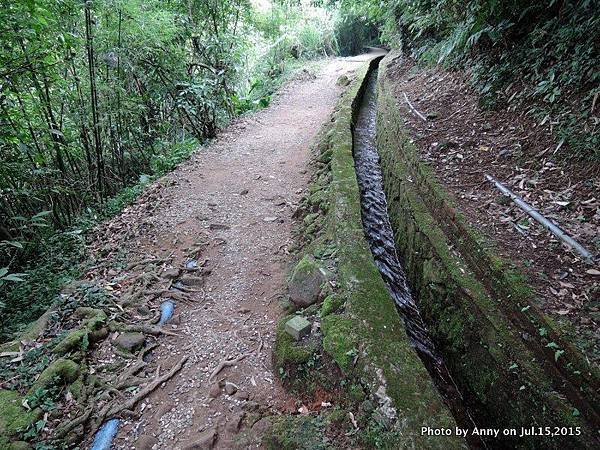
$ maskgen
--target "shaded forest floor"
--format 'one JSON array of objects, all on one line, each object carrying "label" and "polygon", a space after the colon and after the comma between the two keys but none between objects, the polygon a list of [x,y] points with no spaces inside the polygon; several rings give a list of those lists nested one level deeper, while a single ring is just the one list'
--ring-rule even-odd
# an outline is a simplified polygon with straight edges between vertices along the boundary
[{"label": "shaded forest floor", "polygon": [[[427,69],[418,66],[411,59],[395,59],[389,71],[396,98],[405,118],[405,124],[418,147],[422,158],[430,163],[448,191],[452,193],[460,210],[467,218],[470,224],[493,241],[500,255],[516,263],[533,287],[541,309],[557,322],[596,367],[600,361],[599,315],[600,311],[600,273],[597,266],[584,263],[580,255],[569,249],[485,180],[484,174],[490,174],[550,219],[554,221],[592,253],[598,255],[600,247],[600,168],[597,164],[565,160],[561,151],[551,137],[551,121],[537,123],[524,116],[521,108],[512,107],[501,110],[489,110],[479,107],[479,96],[470,88],[466,75],[437,68]],[[405,94],[416,110],[428,120],[418,117],[407,104]]]}]

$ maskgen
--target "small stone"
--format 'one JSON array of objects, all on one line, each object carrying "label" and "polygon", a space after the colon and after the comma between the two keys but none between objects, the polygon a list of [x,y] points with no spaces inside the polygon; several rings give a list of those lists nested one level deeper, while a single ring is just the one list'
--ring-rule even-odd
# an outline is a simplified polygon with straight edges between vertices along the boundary
[{"label": "small stone", "polygon": [[228,395],[232,395],[236,393],[238,389],[238,387],[234,384],[230,382],[226,382],[225,385],[225,391]]},{"label": "small stone", "polygon": [[277,217],[271,216],[267,217],[264,217],[263,221],[264,220],[266,222],[275,222],[277,219]]},{"label": "small stone", "polygon": [[344,74],[339,77],[336,82],[336,85],[341,86],[347,86],[349,85],[351,81],[348,76]]},{"label": "small stone", "polygon": [[260,407],[260,406],[257,402],[253,401],[248,401],[243,405],[244,409],[250,412],[258,410]]},{"label": "small stone", "polygon": [[255,423],[252,427],[252,431],[261,437],[267,435],[270,431],[272,428],[272,422],[270,417],[264,417],[255,422]]},{"label": "small stone", "polygon": [[297,341],[298,341],[303,337],[310,334],[311,328],[311,323],[305,318],[301,316],[296,316],[286,322],[285,327],[285,331],[290,335]]},{"label": "small stone", "polygon": [[145,337],[144,334],[137,332],[126,332],[119,335],[114,341],[114,345],[121,350],[128,352],[132,352],[141,347],[142,347],[145,341]]},{"label": "small stone", "polygon": [[212,385],[209,391],[209,397],[212,398],[217,398],[221,393],[221,387],[219,386],[220,385],[216,383]]},{"label": "small stone", "polygon": [[194,443],[190,444],[185,447],[184,446],[185,450],[209,450],[213,448],[216,442],[218,434],[216,427],[211,428],[202,433],[196,438]]},{"label": "small stone", "polygon": [[241,195],[246,195],[250,192],[249,191],[248,189],[244,189],[238,194]]},{"label": "small stone", "polygon": [[135,450],[151,450],[159,443],[158,439],[152,436],[148,435],[141,435],[134,444]]},{"label": "small stone", "polygon": [[314,259],[308,256],[304,256],[298,263],[294,269],[289,284],[289,296],[291,301],[298,307],[304,308],[318,301],[321,296],[321,286],[327,280],[321,271],[320,267]]},{"label": "small stone", "polygon": [[209,229],[214,230],[229,230],[230,228],[228,225],[216,223],[213,223],[209,224]]},{"label": "small stone", "polygon": [[161,275],[163,278],[168,279],[175,279],[179,276],[180,272],[179,269],[173,268],[172,269],[168,269],[164,271]]},{"label": "small stone", "polygon": [[249,398],[249,394],[246,392],[241,390],[237,392],[235,396],[239,399],[245,401],[247,401]]},{"label": "small stone", "polygon": [[243,420],[245,416],[245,412],[240,412],[232,417],[230,421],[228,422],[227,426],[227,430],[233,433],[237,433],[239,430],[241,426]]}]

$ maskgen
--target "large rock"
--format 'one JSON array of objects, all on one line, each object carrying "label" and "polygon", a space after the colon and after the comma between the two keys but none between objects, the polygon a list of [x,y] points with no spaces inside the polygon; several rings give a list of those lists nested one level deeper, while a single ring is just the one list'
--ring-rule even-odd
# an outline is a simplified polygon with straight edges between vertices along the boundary
[{"label": "large rock", "polygon": [[115,339],[114,344],[118,349],[124,351],[129,352],[133,352],[143,346],[145,339],[144,334],[137,332],[126,332],[121,334]]},{"label": "large rock", "polygon": [[298,307],[304,308],[318,301],[321,295],[321,287],[326,279],[319,266],[313,258],[306,256],[296,265],[289,283],[289,292],[290,300]]}]

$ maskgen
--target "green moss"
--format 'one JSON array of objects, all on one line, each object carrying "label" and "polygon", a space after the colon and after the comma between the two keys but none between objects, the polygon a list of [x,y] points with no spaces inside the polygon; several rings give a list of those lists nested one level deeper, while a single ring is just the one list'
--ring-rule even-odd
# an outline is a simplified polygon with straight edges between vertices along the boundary
[{"label": "green moss", "polygon": [[273,354],[275,367],[286,369],[291,366],[295,366],[303,364],[309,360],[316,350],[316,346],[311,344],[301,344],[296,342],[289,334],[285,332],[285,323],[294,315],[290,315],[285,317],[279,322],[276,333],[276,337]]},{"label": "green moss", "polygon": [[330,315],[323,318],[321,324],[321,328],[324,336],[323,341],[323,348],[336,362],[344,371],[348,371],[351,365],[353,359],[357,351],[357,346],[353,334],[353,325],[352,321],[344,317],[336,315]]},{"label": "green moss", "polygon": [[59,385],[66,385],[72,383],[78,378],[80,366],[75,362],[69,359],[64,358],[60,358],[56,360],[43,371],[29,391],[31,393],[41,388],[45,389],[52,386]]},{"label": "green moss", "polygon": [[[89,341],[98,340],[98,336],[105,335],[104,333],[100,334],[96,333],[105,323],[107,319],[107,315],[101,310],[88,307],[80,307],[74,312],[74,317],[84,320],[79,328],[69,332],[63,340],[59,342],[53,350],[53,353],[60,355],[79,350],[84,350]],[[88,336],[92,333],[94,334],[90,340]]]},{"label": "green moss", "polygon": [[19,432],[23,431],[33,424],[39,417],[40,410],[27,411],[22,405],[23,399],[17,392],[6,390],[0,390],[0,444],[2,439],[9,441],[11,437],[16,436]]},{"label": "green moss", "polygon": [[282,416],[275,421],[270,435],[264,438],[263,442],[268,449],[285,450],[298,450],[302,449],[311,450],[323,450],[332,448],[324,434],[325,427],[323,421],[319,416],[315,417],[307,416]]},{"label": "green moss", "polygon": [[321,309],[320,313],[321,317],[325,317],[332,313],[337,312],[344,304],[344,299],[339,295],[332,294],[327,296],[324,300]]}]

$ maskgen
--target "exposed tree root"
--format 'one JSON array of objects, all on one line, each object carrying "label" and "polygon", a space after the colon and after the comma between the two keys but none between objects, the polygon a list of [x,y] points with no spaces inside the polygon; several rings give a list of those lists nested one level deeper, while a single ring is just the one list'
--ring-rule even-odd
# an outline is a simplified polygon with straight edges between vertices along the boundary
[{"label": "exposed tree root", "polygon": [[209,378],[209,381],[212,381],[214,377],[220,373],[224,368],[232,366],[236,364],[252,354],[252,352],[244,354],[243,354],[236,358],[232,359],[228,359],[221,361],[215,369],[214,369]]},{"label": "exposed tree root", "polygon": [[126,410],[133,410],[138,402],[145,398],[147,396],[163,383],[167,381],[180,371],[187,360],[189,356],[184,356],[178,363],[173,366],[169,372],[161,376],[158,376],[160,365],[157,369],[157,375],[154,380],[145,385],[136,395],[125,401],[111,402],[102,408],[95,420],[94,429],[96,429],[103,423],[106,418],[115,416]]},{"label": "exposed tree root", "polygon": [[140,265],[145,265],[155,263],[160,263],[160,264],[168,262],[171,258],[172,257],[168,257],[163,259],[149,258],[130,263],[126,268],[126,270],[131,270],[136,267]]}]

